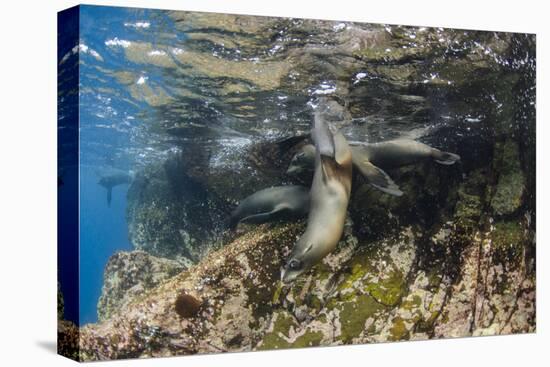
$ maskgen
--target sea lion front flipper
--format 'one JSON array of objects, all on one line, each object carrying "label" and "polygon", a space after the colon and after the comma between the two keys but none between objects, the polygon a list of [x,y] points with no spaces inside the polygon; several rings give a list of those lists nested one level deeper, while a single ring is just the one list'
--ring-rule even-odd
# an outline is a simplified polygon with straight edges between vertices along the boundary
[{"label": "sea lion front flipper", "polygon": [[366,179],[372,186],[386,193],[396,196],[401,196],[403,193],[386,172],[371,163],[367,160],[362,160],[358,162],[353,161],[356,167],[359,171]]},{"label": "sea lion front flipper", "polygon": [[273,210],[268,212],[256,214],[245,217],[240,220],[241,223],[245,223],[262,224],[271,221],[277,220],[287,212],[288,206],[286,205],[277,205]]},{"label": "sea lion front flipper", "polygon": [[335,149],[335,159],[338,164],[342,166],[352,161],[352,155],[347,140],[342,133],[339,131],[334,134],[333,138]]},{"label": "sea lion front flipper", "polygon": [[112,187],[108,187],[106,188],[107,190],[107,201],[108,207],[110,207],[112,199]]},{"label": "sea lion front flipper", "polygon": [[439,150],[434,148],[432,152],[433,159],[438,163],[444,165],[451,165],[455,163],[460,160],[460,156],[456,154]]}]

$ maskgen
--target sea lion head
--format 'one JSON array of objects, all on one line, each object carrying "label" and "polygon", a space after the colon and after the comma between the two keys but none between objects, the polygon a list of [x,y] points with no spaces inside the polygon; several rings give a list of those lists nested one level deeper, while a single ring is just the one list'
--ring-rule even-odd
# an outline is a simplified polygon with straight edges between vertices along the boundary
[{"label": "sea lion head", "polygon": [[281,272],[281,281],[287,284],[292,282],[299,276],[307,271],[319,261],[314,255],[312,249],[315,245],[307,240],[307,236],[302,236],[298,241],[294,247],[285,266],[284,267]]},{"label": "sea lion head", "polygon": [[314,166],[315,154],[315,148],[312,144],[308,144],[301,148],[299,152],[292,158],[286,173],[289,175],[298,176],[305,173],[309,171],[313,171]]}]

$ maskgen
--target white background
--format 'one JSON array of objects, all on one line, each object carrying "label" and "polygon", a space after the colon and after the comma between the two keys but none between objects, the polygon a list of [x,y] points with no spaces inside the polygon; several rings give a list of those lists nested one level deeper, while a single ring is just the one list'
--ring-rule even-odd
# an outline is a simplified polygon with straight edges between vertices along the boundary
[{"label": "white background", "polygon": [[[0,22],[0,324],[0,366],[27,365],[33,366],[66,365],[74,363],[55,354],[56,322],[56,53],[56,12],[77,3],[73,1],[7,1],[2,3]],[[263,352],[131,361],[106,362],[118,366],[257,366],[355,366],[396,365],[417,366],[536,366],[550,363],[549,313],[548,293],[550,282],[547,268],[549,255],[548,186],[548,132],[549,72],[549,12],[545,7],[545,1],[484,1],[456,0],[451,2],[408,0],[365,1],[337,0],[329,1],[313,0],[232,0],[126,1],[91,1],[95,4],[133,6],[328,19],[537,33],[537,162],[538,231],[537,236],[537,333],[530,335],[472,338],[438,341],[411,342],[358,346],[307,349],[278,352]]]}]

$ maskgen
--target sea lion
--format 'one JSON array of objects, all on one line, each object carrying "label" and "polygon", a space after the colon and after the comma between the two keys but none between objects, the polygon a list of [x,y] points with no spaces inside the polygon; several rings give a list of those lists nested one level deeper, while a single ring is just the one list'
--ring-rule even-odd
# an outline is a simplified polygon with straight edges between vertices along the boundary
[{"label": "sea lion", "polygon": [[299,176],[300,175],[309,173],[313,174],[313,170],[315,163],[315,146],[311,144],[307,144],[302,147],[292,158],[290,162],[289,166],[286,172],[289,175]]},{"label": "sea lion", "polygon": [[109,208],[112,200],[112,191],[113,187],[120,185],[127,184],[131,183],[134,177],[134,174],[131,170],[130,172],[120,171],[117,170],[105,175],[101,176],[98,182],[99,185],[104,187],[107,191],[107,203]]},{"label": "sea lion", "polygon": [[[386,193],[400,197],[403,193],[386,172],[373,164],[369,160],[361,147],[355,146],[350,146],[353,167],[363,175],[371,185]],[[308,144],[303,146],[300,150],[292,159],[287,170],[287,174],[302,178],[304,180],[312,175],[311,168],[314,164],[315,156],[315,146]]]},{"label": "sea lion", "polygon": [[354,145],[354,151],[359,152],[361,151],[365,158],[375,165],[387,169],[395,168],[403,166],[417,163],[421,161],[431,159],[440,164],[445,165],[451,165],[460,160],[460,156],[456,154],[439,150],[428,145],[411,139],[397,139],[384,142],[367,144],[360,144]]},{"label": "sea lion", "polygon": [[316,110],[312,135],[315,145],[315,167],[314,176],[310,192],[310,209],[306,229],[304,233],[296,243],[291,252],[289,259],[281,273],[281,280],[285,283],[289,283],[316,264],[336,247],[342,235],[351,191],[352,171],[352,158],[350,149],[346,140],[340,132],[332,134],[329,129],[319,111]]},{"label": "sea lion", "polygon": [[309,192],[306,187],[297,185],[289,185],[287,186],[277,186],[261,190],[249,196],[242,200],[236,209],[232,212],[229,225],[231,229],[235,229],[239,223],[264,223],[275,220],[294,219],[305,217],[309,210]]},{"label": "sea lion", "polygon": [[[371,185],[386,193],[399,196],[403,193],[383,169],[390,169],[417,163],[424,160],[432,159],[438,163],[445,165],[451,165],[460,160],[460,156],[452,153],[442,151],[411,139],[398,139],[379,143],[350,143],[353,165],[367,180]],[[300,150],[291,160],[287,173],[291,175],[308,175],[314,165],[315,155],[315,149],[313,145],[309,144],[303,146]]]}]

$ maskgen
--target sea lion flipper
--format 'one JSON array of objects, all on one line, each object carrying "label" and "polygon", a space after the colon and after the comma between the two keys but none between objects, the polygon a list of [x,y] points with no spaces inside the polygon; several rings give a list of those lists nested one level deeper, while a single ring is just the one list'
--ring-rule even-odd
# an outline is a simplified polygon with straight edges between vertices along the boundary
[{"label": "sea lion flipper", "polygon": [[396,196],[401,196],[403,193],[390,177],[387,173],[367,160],[363,160],[359,162],[356,162],[356,167],[359,171],[366,179],[372,186],[386,193]]},{"label": "sea lion flipper", "polygon": [[335,159],[338,164],[342,166],[352,161],[352,157],[350,149],[347,141],[343,134],[339,131],[333,135],[335,150]]},{"label": "sea lion flipper", "polygon": [[437,150],[439,149],[433,149],[432,155],[434,160],[438,163],[444,165],[451,165],[455,163],[460,160],[460,156],[456,154],[448,152]]},{"label": "sea lion flipper", "polygon": [[268,212],[251,215],[243,218],[239,221],[242,223],[247,223],[260,224],[276,220],[288,209],[288,205],[277,205],[273,210]]},{"label": "sea lion flipper", "polygon": [[106,188],[107,190],[107,201],[108,207],[110,207],[112,199],[112,187],[110,186]]},{"label": "sea lion flipper", "polygon": [[325,184],[327,184],[331,175],[331,172],[334,172],[335,170],[336,163],[334,159],[330,157],[328,157],[321,155],[320,159],[321,161],[321,167],[322,179]]},{"label": "sea lion flipper", "polygon": [[330,157],[335,158],[335,145],[334,138],[326,123],[321,116],[319,112],[315,113],[314,128],[312,132],[312,137],[315,144],[316,149],[321,156]]},{"label": "sea lion flipper", "polygon": [[336,155],[335,140],[331,131],[319,112],[316,112],[314,120],[314,128],[312,131],[312,138],[315,143],[316,153],[320,162],[320,166],[322,174],[322,178],[323,182],[327,183],[333,167],[336,162]]}]

